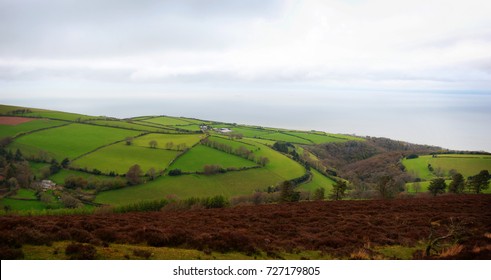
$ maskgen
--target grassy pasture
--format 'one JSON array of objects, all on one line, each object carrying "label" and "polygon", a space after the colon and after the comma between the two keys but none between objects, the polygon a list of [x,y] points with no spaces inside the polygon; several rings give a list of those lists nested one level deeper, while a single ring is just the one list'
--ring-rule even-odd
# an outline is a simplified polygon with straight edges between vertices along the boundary
[{"label": "grassy pasture", "polygon": [[256,138],[248,138],[251,140],[254,142],[255,142],[265,145],[269,146],[273,146],[276,141],[272,140]]},{"label": "grassy pasture", "polygon": [[133,145],[141,147],[149,147],[149,142],[153,140],[157,141],[157,149],[165,149],[167,143],[172,142],[174,145],[173,149],[177,149],[177,145],[182,144],[186,144],[187,148],[190,148],[201,140],[205,136],[202,134],[148,134],[143,136],[135,138],[133,142]]},{"label": "grassy pasture", "polygon": [[259,148],[255,145],[250,144],[252,143],[241,142],[241,140],[231,140],[227,138],[220,136],[211,136],[209,139],[212,141],[216,141],[216,142],[224,144],[230,146],[235,149],[236,149],[242,146],[250,150],[256,150]]},{"label": "grassy pasture", "polygon": [[148,122],[166,126],[186,125],[196,124],[195,123],[183,118],[171,117],[165,116],[161,116],[159,117],[152,118],[148,119],[145,119],[145,122]]},{"label": "grassy pasture", "polygon": [[66,126],[45,130],[34,133],[17,138],[9,147],[14,150],[18,148],[26,155],[33,156],[37,156],[40,151],[46,151],[52,157],[60,161],[66,157],[71,159],[84,154],[104,145],[117,141],[125,139],[125,137],[137,135],[140,132],[113,128],[79,124],[71,124]]},{"label": "grassy pasture", "polygon": [[257,137],[261,137],[268,134],[275,132],[273,131],[262,129],[253,128],[251,127],[238,126],[236,127],[230,127],[230,128],[233,132],[234,133],[239,133],[243,135],[244,137],[248,137],[252,138]]},{"label": "grassy pasture", "polygon": [[335,183],[335,181],[325,176],[316,170],[315,169],[311,169],[312,174],[313,176],[311,181],[307,183],[298,186],[298,190],[309,191],[312,195],[316,189],[320,188],[324,188],[325,189],[325,193],[326,199],[332,190],[332,187]]},{"label": "grassy pasture", "polygon": [[260,137],[263,138],[278,141],[282,141],[287,142],[301,144],[312,144],[312,142],[308,140],[295,136],[287,134],[280,132],[276,132],[274,133],[273,133],[262,136]]},{"label": "grassy pasture", "polygon": [[428,170],[428,164],[431,164],[434,169],[441,168],[447,176],[449,170],[454,169],[463,174],[464,178],[477,174],[482,170],[486,169],[491,171],[491,156],[481,155],[452,155],[440,155],[434,158],[430,155],[426,156],[421,156],[415,159],[405,159],[402,161],[408,172],[424,180],[430,180],[436,176]]},{"label": "grassy pasture", "polygon": [[16,195],[10,197],[12,198],[21,199],[25,199],[36,200],[37,198],[34,190],[21,188],[22,189],[18,189]]},{"label": "grassy pasture", "polygon": [[149,126],[144,125],[121,120],[97,120],[93,121],[89,121],[92,123],[100,125],[113,127],[126,129],[130,129],[143,131],[150,132],[168,132],[173,131],[168,129]]},{"label": "grassy pasture", "polygon": [[0,138],[7,137],[7,136],[14,137],[19,134],[40,129],[47,128],[64,124],[65,122],[61,121],[44,119],[33,119],[32,121],[16,125],[11,126],[11,125],[0,125]]},{"label": "grassy pasture", "polygon": [[187,125],[173,126],[177,129],[182,129],[190,131],[201,131],[200,125],[194,124],[189,124],[191,125]]},{"label": "grassy pasture", "polygon": [[258,165],[253,162],[237,156],[230,154],[205,146],[201,145],[196,146],[177,159],[170,167],[170,169],[180,169],[186,172],[203,171],[204,165],[216,164],[221,166],[224,168],[234,167],[238,168],[243,167],[250,167]]},{"label": "grassy pasture", "polygon": [[[265,167],[237,172],[229,172],[224,174],[210,175],[194,175],[170,176],[164,176],[145,184],[121,189],[104,192],[98,194],[95,201],[99,203],[118,205],[122,205],[132,203],[143,200],[153,200],[163,198],[169,195],[175,195],[182,200],[189,197],[207,197],[220,194],[230,197],[241,195],[247,195],[252,193],[256,190],[263,190],[270,186],[278,184],[285,180],[291,179],[302,176],[305,171],[303,166],[283,155],[262,144],[256,142],[250,139],[241,139],[241,141],[257,146],[260,149],[253,151],[258,156],[264,156],[269,158],[270,162]],[[223,139],[225,142],[231,140]],[[170,168],[175,168],[173,164]]]},{"label": "grassy pasture", "polygon": [[170,195],[174,195],[181,199],[192,197],[208,197],[216,195],[222,195],[229,197],[252,194],[256,189],[265,189],[269,186],[282,182],[283,178],[271,172],[265,168],[259,168],[235,172],[230,172],[222,174],[210,175],[198,175],[164,176],[156,179],[145,184],[121,189],[102,192],[97,195],[95,202],[114,205],[123,205],[145,200],[154,200],[164,198]]},{"label": "grassy pasture", "polygon": [[344,142],[349,140],[347,139],[342,136],[337,136],[325,134],[312,133],[304,132],[287,132],[287,134],[293,135],[299,137],[304,138],[311,141],[312,143],[317,144],[323,143],[338,142]]},{"label": "grassy pasture", "polygon": [[262,156],[268,158],[270,162],[265,166],[266,169],[274,173],[285,180],[296,178],[302,176],[305,172],[304,167],[298,163],[284,155],[275,151],[267,146],[263,144],[256,142],[255,143],[256,139],[248,139],[244,138],[239,141],[247,143],[257,146],[260,149],[253,151],[256,157]]},{"label": "grassy pasture", "polygon": [[111,145],[84,156],[72,162],[71,165],[77,167],[85,167],[90,170],[95,168],[105,173],[113,171],[119,174],[124,174],[128,171],[129,167],[138,163],[144,172],[153,167],[157,170],[166,168],[173,159],[177,156],[178,152],[174,151],[133,146],[129,146],[124,143],[116,143],[118,144]]},{"label": "grassy pasture", "polygon": [[4,199],[0,199],[0,208],[3,208],[2,209],[7,206],[12,210],[16,211],[25,210],[42,210],[46,208],[46,204],[42,202],[37,200],[22,200],[7,198],[2,198]]},{"label": "grassy pasture", "polygon": [[61,120],[72,121],[81,121],[91,119],[95,119],[98,117],[89,116],[80,114],[63,112],[43,109],[14,106],[4,105],[0,105],[0,114],[10,114],[10,112],[17,110],[27,109],[31,111],[30,113],[16,114],[14,115],[17,116],[33,117],[40,118],[49,118]]}]

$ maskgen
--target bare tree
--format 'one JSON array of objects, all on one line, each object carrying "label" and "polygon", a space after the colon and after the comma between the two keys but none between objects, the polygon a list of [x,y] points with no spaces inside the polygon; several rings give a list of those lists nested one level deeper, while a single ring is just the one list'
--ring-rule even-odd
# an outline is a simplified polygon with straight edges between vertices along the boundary
[{"label": "bare tree", "polygon": [[149,146],[154,149],[156,148],[158,144],[156,140],[152,140],[149,142]]}]

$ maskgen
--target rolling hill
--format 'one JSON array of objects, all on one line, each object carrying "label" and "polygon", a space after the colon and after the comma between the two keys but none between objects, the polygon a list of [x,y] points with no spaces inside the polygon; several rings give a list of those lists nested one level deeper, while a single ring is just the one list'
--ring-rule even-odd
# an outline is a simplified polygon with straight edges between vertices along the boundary
[{"label": "rolling hill", "polygon": [[[263,202],[278,201],[283,182],[290,181],[301,199],[313,199],[317,190],[324,189],[325,198],[331,193],[337,181],[347,181],[350,186],[349,197],[354,198],[376,196],[377,181],[384,175],[390,176],[403,192],[414,193],[413,183],[418,180],[424,192],[430,180],[439,176],[448,176],[450,170],[457,170],[467,177],[485,169],[491,169],[491,155],[444,155],[448,151],[441,148],[371,137],[364,138],[314,131],[301,131],[226,123],[170,116],[142,116],[126,119],[99,117],[40,109],[0,105],[0,134],[6,158],[14,158],[12,164],[4,163],[0,168],[2,187],[0,205],[9,210],[36,210],[70,207],[80,207],[91,210],[95,206],[123,206],[142,202],[169,199],[185,200],[221,196],[228,200],[256,203],[259,196]],[[41,180],[52,180],[58,187],[43,193]],[[130,167],[137,165],[135,178],[129,178]],[[25,191],[34,192],[34,196],[24,197],[17,195]],[[405,159],[411,153],[422,155],[415,159]],[[14,176],[10,173],[25,168],[24,173]],[[429,163],[436,169],[430,173],[427,167]],[[440,153],[437,158],[429,153]]]}]

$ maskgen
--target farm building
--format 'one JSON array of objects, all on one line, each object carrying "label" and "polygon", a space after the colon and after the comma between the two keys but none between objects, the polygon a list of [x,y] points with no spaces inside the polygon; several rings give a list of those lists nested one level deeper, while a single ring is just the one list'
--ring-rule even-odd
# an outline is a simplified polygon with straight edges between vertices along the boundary
[{"label": "farm building", "polygon": [[40,185],[43,190],[43,191],[55,189],[56,185],[57,184],[50,180],[42,180],[40,184]]},{"label": "farm building", "polygon": [[229,133],[233,131],[228,128],[221,128],[220,127],[219,132],[224,133]]}]

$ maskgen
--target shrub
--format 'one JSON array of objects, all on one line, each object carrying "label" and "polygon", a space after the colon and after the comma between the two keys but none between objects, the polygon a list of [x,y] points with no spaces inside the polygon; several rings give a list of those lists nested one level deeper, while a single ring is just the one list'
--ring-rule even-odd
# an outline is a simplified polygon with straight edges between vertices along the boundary
[{"label": "shrub", "polygon": [[179,169],[173,169],[169,171],[168,175],[171,176],[177,176],[182,174],[182,171]]},{"label": "shrub", "polygon": [[66,247],[65,252],[65,253],[70,259],[75,260],[91,260],[95,259],[97,253],[96,249],[93,245],[87,244],[75,243],[71,243]]},{"label": "shrub", "polygon": [[152,253],[150,251],[146,250],[139,249],[135,249],[134,248],[133,253],[134,256],[146,259],[149,259],[151,257]]},{"label": "shrub", "polygon": [[22,259],[24,258],[24,254],[22,250],[19,248],[13,248],[6,246],[2,245],[1,247],[0,245],[0,259],[3,260],[9,260]]}]

